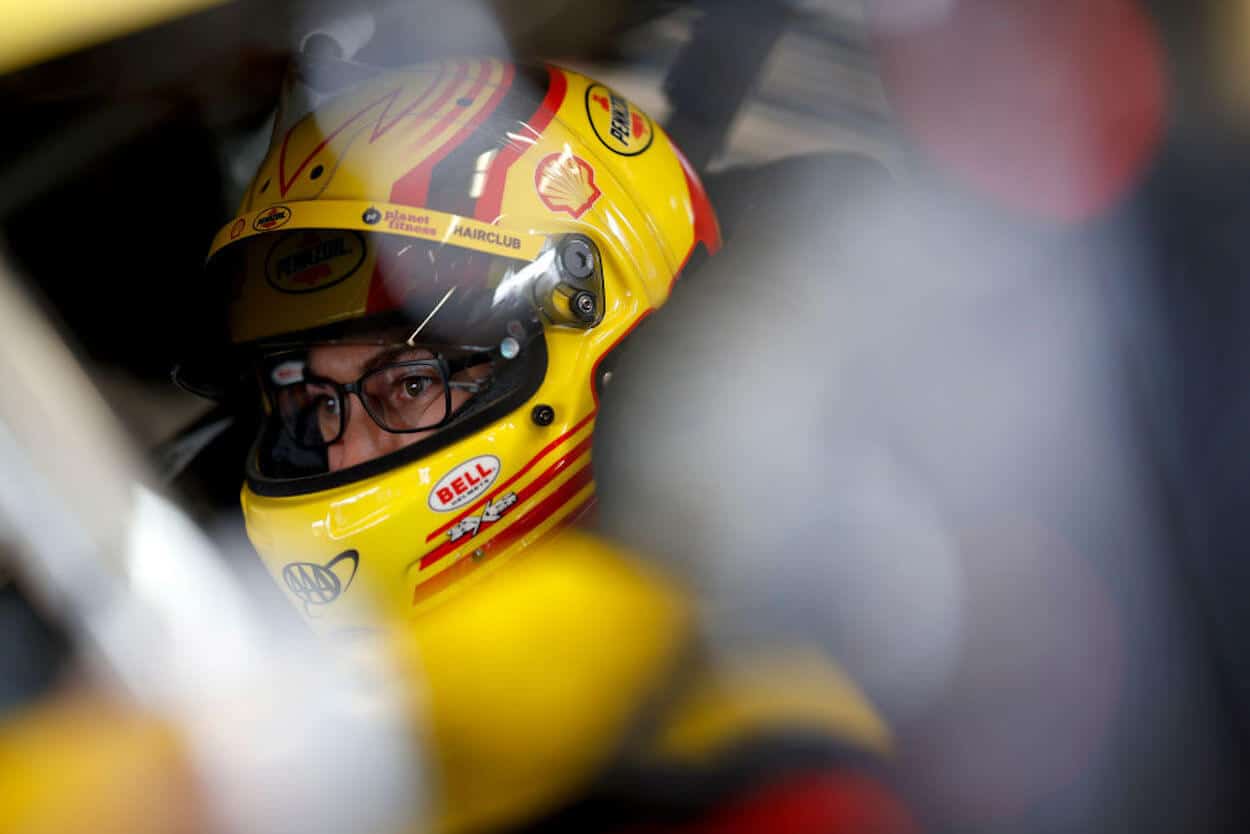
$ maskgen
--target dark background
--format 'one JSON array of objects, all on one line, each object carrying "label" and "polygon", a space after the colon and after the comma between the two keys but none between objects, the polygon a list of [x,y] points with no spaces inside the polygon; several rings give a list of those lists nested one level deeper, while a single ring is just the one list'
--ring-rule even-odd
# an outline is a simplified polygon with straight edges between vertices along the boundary
[{"label": "dark background", "polygon": [[[1005,662],[1005,675],[964,666],[925,709],[903,709],[859,674],[898,731],[900,781],[934,831],[1242,831],[1250,821],[1244,788],[1250,741],[1250,571],[1243,556],[1250,531],[1247,420],[1250,183],[1249,102],[1250,33],[1239,3],[977,2],[896,4],[948,10],[897,23],[851,2],[500,3],[470,12],[450,4],[372,4],[378,32],[356,59],[390,66],[481,50],[565,62],[613,84],[663,121],[706,177],[727,234],[726,257],[688,280],[698,291],[676,298],[633,379],[652,379],[698,327],[716,280],[775,272],[779,247],[831,286],[861,278],[823,265],[828,246],[848,251],[851,266],[907,249],[914,272],[1002,245],[1020,272],[1006,281],[999,266],[968,269],[968,282],[997,281],[994,293],[969,298],[976,315],[947,318],[929,348],[971,328],[977,341],[950,356],[970,367],[987,354],[1010,352],[1034,318],[1030,306],[1067,280],[1097,312],[1077,359],[1104,370],[1117,450],[1132,487],[1089,483],[1075,448],[1065,512],[1032,512],[1076,564],[1091,566],[1098,582],[1064,585],[1045,571],[1028,578],[1057,608],[1096,585],[1108,589],[1110,631],[1065,633],[1058,643],[1010,630],[1011,605],[970,583],[971,646]],[[5,130],[0,141],[0,221],[10,266],[44,302],[139,445],[151,449],[203,414],[206,407],[169,384],[170,367],[218,337],[212,290],[199,269],[213,232],[230,217],[246,164],[267,124],[291,53],[319,8],[292,2],[236,2],[84,49],[0,78]],[[879,404],[908,409],[893,438],[948,511],[966,567],[991,575],[997,552],[1031,548],[1004,519],[1021,508],[1004,503],[993,524],[960,516],[958,473],[928,430],[941,409],[889,389]],[[10,581],[3,590],[0,682],[9,705],[47,688],[69,650],[51,612],[35,615]],[[1023,716],[1008,705],[1076,702],[1102,690],[1056,685],[1053,669],[1083,681],[1108,663],[1116,665],[1114,693],[1087,749],[1064,749],[1042,730],[999,749]],[[242,461],[224,456],[182,486],[191,511],[211,526],[238,489]],[[880,360],[861,366],[867,392],[916,356],[885,315],[875,329]],[[858,203],[882,200],[895,209],[867,255],[850,228]],[[1076,187],[1064,188],[1054,165],[1071,130],[1094,138]],[[1124,512],[1078,512],[1084,489],[1115,491]],[[871,665],[838,639],[813,626],[856,674]],[[1069,665],[1053,660],[1105,639],[1115,646]],[[1046,330],[1058,350],[1086,337],[1080,328]],[[613,464],[606,453],[599,474],[610,524]],[[1042,492],[1018,491],[1019,504],[1044,504]],[[1073,714],[1059,707],[1044,718],[1058,728]],[[880,313],[873,296],[860,294],[865,317]],[[725,413],[723,401],[707,401],[705,413]]]}]

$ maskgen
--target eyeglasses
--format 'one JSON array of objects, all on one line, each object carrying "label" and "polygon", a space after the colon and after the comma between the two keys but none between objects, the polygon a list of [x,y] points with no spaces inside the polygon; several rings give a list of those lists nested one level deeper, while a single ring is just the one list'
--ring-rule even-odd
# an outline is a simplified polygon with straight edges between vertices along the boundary
[{"label": "eyeglasses", "polygon": [[486,388],[490,381],[471,381],[453,378],[469,369],[489,362],[488,356],[478,355],[450,362],[442,358],[401,361],[372,369],[353,382],[343,383],[307,374],[300,381],[277,388],[273,395],[275,409],[284,427],[301,448],[319,449],[333,444],[341,438],[348,419],[348,394],[355,394],[372,420],[385,431],[396,433],[427,431],[442,427],[453,417],[452,390],[461,390],[475,395]]}]

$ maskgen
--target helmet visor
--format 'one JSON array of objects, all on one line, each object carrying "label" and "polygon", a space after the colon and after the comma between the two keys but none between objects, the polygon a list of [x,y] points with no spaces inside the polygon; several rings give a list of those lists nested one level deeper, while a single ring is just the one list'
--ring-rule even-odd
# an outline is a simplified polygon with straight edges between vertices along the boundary
[{"label": "helmet visor", "polygon": [[[323,448],[341,441],[347,424],[351,395],[355,395],[366,413],[379,428],[394,434],[411,434],[430,431],[445,426],[462,405],[488,389],[495,374],[490,354],[473,354],[455,360],[404,344],[391,348],[382,348],[366,365],[366,370],[358,379],[345,383],[307,371],[298,379],[271,389],[275,415],[296,444],[305,449]],[[332,345],[314,347],[313,352],[339,349]]]},{"label": "helmet visor", "polygon": [[[359,203],[291,204],[243,216],[220,232],[207,266],[210,280],[230,291],[230,339],[259,375],[266,416],[251,467],[252,483],[305,481],[352,470],[364,464],[389,466],[418,456],[523,403],[540,385],[546,364],[544,326],[592,328],[603,314],[603,282],[597,247],[583,235],[541,238],[423,209]],[[318,225],[324,219],[344,221],[342,226]],[[319,480],[308,489],[326,487]]]},{"label": "helmet visor", "polygon": [[417,458],[514,409],[535,392],[546,370],[546,352],[540,329],[513,341],[522,348],[486,352],[396,341],[399,331],[311,344],[299,349],[285,349],[263,356],[256,365],[266,412],[249,466],[249,477],[269,493],[289,494],[294,484],[319,489],[328,486],[327,476],[341,483]]}]

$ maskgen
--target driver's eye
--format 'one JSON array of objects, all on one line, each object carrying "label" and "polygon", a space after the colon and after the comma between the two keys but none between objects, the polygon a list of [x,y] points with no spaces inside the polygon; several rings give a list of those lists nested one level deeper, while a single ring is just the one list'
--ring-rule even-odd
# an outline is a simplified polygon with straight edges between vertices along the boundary
[{"label": "driver's eye", "polygon": [[402,380],[403,389],[406,394],[411,397],[418,397],[427,389],[431,383],[430,378],[419,376],[410,376]]},{"label": "driver's eye", "polygon": [[321,398],[318,404],[319,409],[329,414],[338,415],[340,408],[340,404],[337,397],[326,396]]}]

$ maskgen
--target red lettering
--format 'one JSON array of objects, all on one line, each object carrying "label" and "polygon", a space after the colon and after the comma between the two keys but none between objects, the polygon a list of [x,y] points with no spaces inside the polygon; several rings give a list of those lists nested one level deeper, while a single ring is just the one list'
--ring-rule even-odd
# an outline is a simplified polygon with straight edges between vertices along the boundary
[{"label": "red lettering", "polygon": [[451,482],[451,486],[457,495],[461,495],[467,492],[468,488],[464,483],[462,477],[458,477]]},{"label": "red lettering", "polygon": [[608,98],[602,95],[591,95],[592,100],[599,104],[605,111],[610,111],[610,106]]},{"label": "red lettering", "polygon": [[453,499],[454,495],[451,489],[447,487],[441,487],[436,492],[437,497],[441,503],[448,503]]},{"label": "red lettering", "polygon": [[303,271],[290,278],[292,282],[301,284],[310,285],[317,282],[330,275],[331,271],[330,267],[325,264],[319,264]]},{"label": "red lettering", "polygon": [[463,477],[464,477],[470,486],[474,486],[480,483],[480,478],[474,478],[472,472],[466,472]]},{"label": "red lettering", "polygon": [[490,476],[496,470],[489,468],[484,468],[480,462],[476,464],[476,468],[480,476],[484,479]]}]

